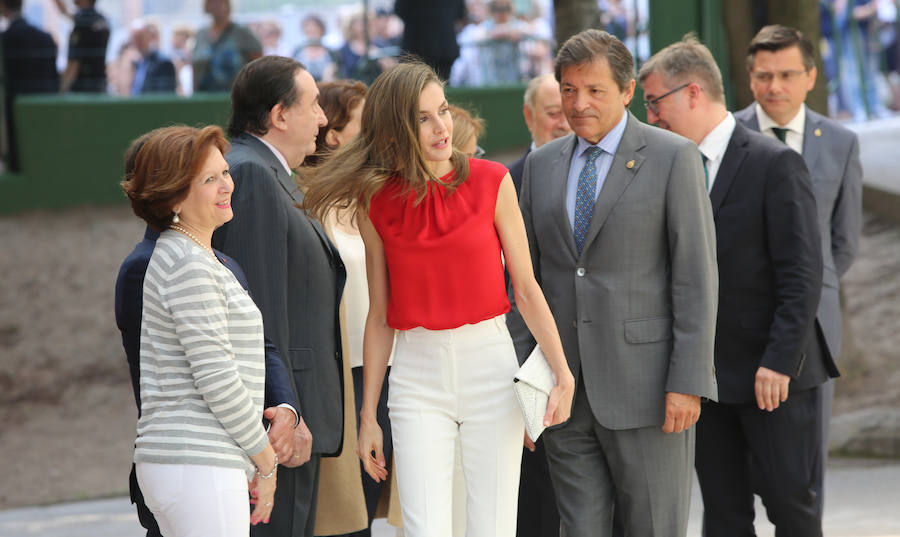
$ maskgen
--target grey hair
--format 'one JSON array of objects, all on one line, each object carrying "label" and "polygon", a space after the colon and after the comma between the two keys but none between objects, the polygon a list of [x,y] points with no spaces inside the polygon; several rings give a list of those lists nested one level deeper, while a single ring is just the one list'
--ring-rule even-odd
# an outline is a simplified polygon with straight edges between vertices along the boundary
[{"label": "grey hair", "polygon": [[699,42],[693,34],[687,34],[681,41],[671,44],[654,55],[642,65],[638,75],[638,80],[642,85],[650,74],[657,72],[661,75],[667,87],[673,88],[677,85],[689,82],[697,83],[709,97],[712,101],[724,103],[724,91],[721,73],[709,49]]}]

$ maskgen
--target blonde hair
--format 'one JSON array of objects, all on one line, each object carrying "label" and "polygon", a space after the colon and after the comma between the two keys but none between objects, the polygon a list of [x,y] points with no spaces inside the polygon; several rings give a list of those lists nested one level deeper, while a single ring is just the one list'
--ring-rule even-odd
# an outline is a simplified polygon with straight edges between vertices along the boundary
[{"label": "blonde hair", "polygon": [[449,108],[453,123],[452,144],[454,148],[461,148],[465,146],[473,139],[477,142],[478,138],[484,130],[485,126],[485,122],[483,118],[474,115],[466,109],[455,105],[450,105]]},{"label": "blonde hair", "polygon": [[[304,179],[306,190],[303,206],[312,217],[321,219],[329,210],[346,210],[356,203],[367,212],[371,198],[389,182],[400,181],[405,187],[404,191],[414,190],[417,194],[417,203],[424,199],[430,184],[439,180],[428,168],[419,140],[419,102],[422,91],[429,84],[443,85],[435,72],[421,61],[407,61],[384,71],[370,86],[362,111],[360,135],[331,154],[319,165],[310,171]],[[451,158],[454,173],[452,181],[446,184],[450,193],[463,182],[469,174],[468,157],[454,148]]]}]

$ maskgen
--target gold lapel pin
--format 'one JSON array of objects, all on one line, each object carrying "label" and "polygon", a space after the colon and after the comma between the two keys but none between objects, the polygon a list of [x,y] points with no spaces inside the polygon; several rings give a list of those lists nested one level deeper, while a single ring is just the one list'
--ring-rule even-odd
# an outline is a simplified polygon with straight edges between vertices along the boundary
[{"label": "gold lapel pin", "polygon": [[818,128],[814,130],[814,134],[816,137],[820,137],[822,133],[820,129],[819,130]]},{"label": "gold lapel pin", "polygon": [[629,160],[626,164],[626,168],[631,169],[634,167],[635,161],[633,160]]}]

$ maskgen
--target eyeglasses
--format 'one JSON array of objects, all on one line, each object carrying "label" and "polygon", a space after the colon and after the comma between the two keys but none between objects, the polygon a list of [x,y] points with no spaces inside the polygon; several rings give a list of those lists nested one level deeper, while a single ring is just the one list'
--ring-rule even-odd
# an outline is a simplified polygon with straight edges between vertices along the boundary
[{"label": "eyeglasses", "polygon": [[667,92],[662,95],[651,100],[644,100],[643,103],[646,109],[654,113],[654,114],[658,114],[659,112],[657,104],[660,100],[689,86],[691,82],[687,82],[678,87]]},{"label": "eyeglasses", "polygon": [[476,150],[472,156],[476,158],[482,158],[485,154],[485,150],[480,146],[476,146]]},{"label": "eyeglasses", "polygon": [[776,72],[757,71],[750,73],[751,78],[758,83],[767,84],[771,83],[776,76],[781,83],[790,83],[802,76],[810,71],[807,69],[804,70],[791,70]]}]

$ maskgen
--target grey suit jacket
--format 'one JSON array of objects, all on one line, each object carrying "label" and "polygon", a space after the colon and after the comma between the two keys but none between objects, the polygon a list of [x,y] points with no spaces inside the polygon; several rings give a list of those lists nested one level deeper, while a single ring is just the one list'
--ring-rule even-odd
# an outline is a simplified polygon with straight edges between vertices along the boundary
[{"label": "grey suit jacket", "polygon": [[269,148],[258,139],[247,133],[232,139],[232,148],[226,156],[235,185],[232,201],[234,219],[214,233],[213,245],[237,260],[246,274],[250,289],[263,315],[265,334],[278,349],[292,375],[300,413],[313,435],[313,454],[332,454],[340,451],[343,431],[342,369],[338,308],[346,274],[339,255],[318,223],[309,219],[295,204],[302,199],[295,183]]},{"label": "grey suit jacket", "polygon": [[[839,279],[850,267],[857,253],[861,226],[862,167],[859,157],[859,145],[857,135],[841,125],[807,108],[803,141],[802,155],[810,172],[814,195],[816,199],[824,267],[822,292],[816,317],[832,358],[837,359],[841,349],[841,316],[839,294]],[[733,115],[747,128],[760,131],[754,103]]]},{"label": "grey suit jacket", "polygon": [[[717,272],[714,228],[708,195],[705,191],[701,159],[696,145],[680,136],[643,124],[629,114],[626,129],[603,187],[597,199],[582,255],[578,256],[564,201],[569,167],[576,141],[574,134],[555,140],[530,153],[526,161],[520,202],[535,271],[557,323],[567,360],[574,376],[583,380],[594,416],[605,428],[622,429],[663,424],[666,391],[693,394],[713,399],[717,397],[713,358],[717,297]],[[519,354],[534,344],[516,312],[509,320]]]}]

